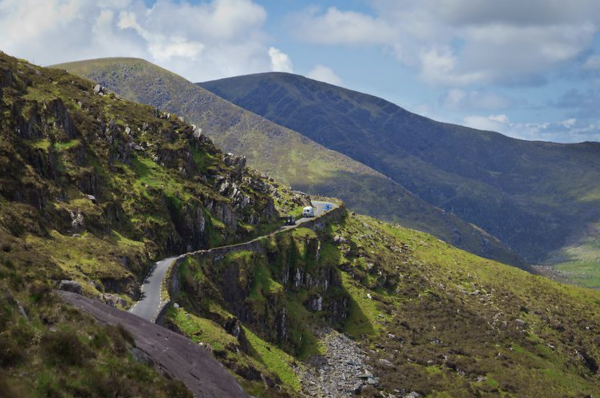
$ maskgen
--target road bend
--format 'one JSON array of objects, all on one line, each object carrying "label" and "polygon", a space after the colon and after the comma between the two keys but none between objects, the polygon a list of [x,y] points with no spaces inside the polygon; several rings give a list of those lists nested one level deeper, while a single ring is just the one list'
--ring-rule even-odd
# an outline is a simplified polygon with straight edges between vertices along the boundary
[{"label": "road bend", "polygon": [[[131,313],[149,321],[155,322],[163,305],[161,294],[162,290],[162,285],[168,271],[177,256],[172,257],[156,262],[153,268],[144,281],[141,288],[141,299],[128,311]],[[319,201],[311,201],[314,211],[315,217],[320,216],[328,211],[338,207],[334,204],[329,202]],[[297,227],[313,218],[302,218],[297,221],[296,225],[283,229],[288,229]]]}]

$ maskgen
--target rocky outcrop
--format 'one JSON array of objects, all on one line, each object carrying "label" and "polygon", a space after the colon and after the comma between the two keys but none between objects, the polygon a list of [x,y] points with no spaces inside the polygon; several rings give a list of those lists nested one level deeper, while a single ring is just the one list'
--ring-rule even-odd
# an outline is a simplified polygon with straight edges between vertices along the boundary
[{"label": "rocky outcrop", "polygon": [[[324,319],[333,324],[343,322],[349,314],[350,302],[349,296],[343,291],[337,270],[333,266],[319,264],[321,241],[315,236],[296,237],[288,231],[283,230],[263,238],[256,239],[247,243],[194,252],[180,257],[174,263],[172,275],[176,280],[172,279],[167,284],[170,288],[170,297],[176,297],[180,289],[189,297],[195,297],[196,302],[201,302],[203,297],[218,297],[225,302],[228,311],[245,324],[254,326],[254,330],[261,330],[264,338],[297,349],[301,343],[291,331],[304,328],[293,315],[288,307],[288,295],[292,296],[302,291],[308,291],[308,298],[302,303],[308,311],[322,314]],[[196,259],[201,267],[194,272],[204,273],[206,279],[201,283],[187,279],[180,279],[176,268],[189,257]],[[342,206],[316,219],[301,225],[317,230],[322,229],[329,221],[338,220],[346,213]],[[281,286],[283,290],[267,290],[256,277],[257,273],[269,272],[273,281]],[[254,298],[257,293],[264,298],[258,301]],[[222,319],[221,324],[232,320]]]},{"label": "rocky outcrop", "polygon": [[13,108],[16,114],[13,119],[16,120],[15,131],[19,137],[28,140],[40,139],[44,137],[44,131],[48,129],[40,114],[40,104],[35,103],[28,109],[29,113],[28,117],[23,116],[23,110],[18,108]]},{"label": "rocky outcrop", "polygon": [[12,71],[5,69],[1,68],[0,71],[0,89],[13,86],[15,84],[15,80]]},{"label": "rocky outcrop", "polygon": [[237,156],[231,153],[223,154],[223,160],[226,166],[231,167],[234,171],[234,175],[238,180],[242,177],[244,169],[246,166],[246,156]]},{"label": "rocky outcrop", "polygon": [[237,382],[234,377],[230,375],[224,367],[218,363],[210,353],[201,346],[178,334],[124,311],[119,310],[95,300],[89,299],[79,295],[68,292],[60,292],[61,297],[76,308],[87,313],[103,324],[119,325],[127,330],[133,336],[135,347],[135,357],[152,366],[169,378],[181,380],[196,397],[237,398],[248,397]]},{"label": "rocky outcrop", "polygon": [[53,127],[56,129],[60,129],[65,135],[65,140],[72,140],[78,137],[79,134],[66,107],[61,99],[54,99],[48,103],[47,108],[49,113],[53,120]]},{"label": "rocky outcrop", "polygon": [[58,289],[61,290],[70,292],[78,294],[81,294],[82,290],[81,286],[78,282],[70,280],[63,280],[58,284]]}]

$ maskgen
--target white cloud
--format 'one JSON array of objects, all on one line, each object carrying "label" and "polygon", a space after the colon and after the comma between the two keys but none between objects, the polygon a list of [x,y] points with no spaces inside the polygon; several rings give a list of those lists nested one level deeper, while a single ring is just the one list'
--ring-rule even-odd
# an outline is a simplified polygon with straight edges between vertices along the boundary
[{"label": "white cloud", "polygon": [[594,55],[588,58],[584,64],[583,67],[584,69],[600,71],[600,54],[596,55]]},{"label": "white cloud", "polygon": [[269,70],[271,59],[268,52],[267,37],[262,28],[267,16],[263,7],[250,0],[206,0],[196,5],[184,0],[158,0],[150,7],[140,0],[0,0],[0,48],[7,53],[45,65],[83,59],[116,56],[128,56],[144,58],[195,81],[207,80]]},{"label": "white cloud", "polygon": [[506,126],[509,122],[507,115],[491,115],[487,117],[483,116],[474,115],[465,117],[463,121],[466,126],[469,127],[481,130],[501,132],[504,132]]},{"label": "white cloud", "polygon": [[324,11],[313,7],[292,16],[291,26],[296,37],[304,41],[326,45],[340,45],[377,46],[394,55],[399,62],[418,69],[423,80],[435,85],[465,86],[475,84],[501,82],[505,83],[535,81],[531,76],[550,70],[563,62],[573,60],[592,45],[593,39],[600,27],[600,2],[596,0],[572,0],[568,3],[544,0],[512,0],[500,1],[478,0],[441,0],[433,1],[411,0],[372,0],[373,14],[341,10],[333,6]]},{"label": "white cloud", "polygon": [[500,114],[496,115],[490,115],[489,118],[492,121],[505,124],[509,124],[510,122],[510,121],[507,115],[503,114]]},{"label": "white cloud", "polygon": [[338,77],[332,69],[326,66],[318,64],[307,73],[306,77],[334,85],[339,86],[343,84],[342,80]]},{"label": "white cloud", "polygon": [[419,57],[421,65],[420,77],[424,80],[430,83],[457,86],[462,86],[477,83],[486,79],[486,73],[476,71],[467,73],[458,71],[458,59],[455,55],[451,47],[447,46],[436,48],[431,48],[420,52]]},{"label": "white cloud", "polygon": [[278,49],[274,47],[270,47],[268,51],[271,61],[271,70],[275,72],[282,72],[293,73],[293,64],[289,56],[285,53]]},{"label": "white cloud", "polygon": [[471,90],[456,89],[449,89],[442,98],[442,103],[445,108],[453,110],[473,110],[477,109],[488,110],[493,110],[504,109],[512,105],[513,100],[503,95],[491,91]]},{"label": "white cloud", "polygon": [[498,132],[508,136],[521,139],[532,140],[572,143],[587,141],[596,141],[600,140],[600,121],[588,121],[571,118],[555,122],[512,122],[506,114],[498,114],[497,115],[481,116],[477,115],[464,117],[463,123],[468,127],[481,130]]},{"label": "white cloud", "polygon": [[395,30],[386,22],[358,12],[350,11],[342,11],[334,7],[328,8],[323,14],[319,14],[320,9],[316,7],[311,7],[303,12],[297,13],[292,16],[294,29],[295,34],[310,42],[325,44],[363,45],[382,44],[394,39],[396,35]]}]

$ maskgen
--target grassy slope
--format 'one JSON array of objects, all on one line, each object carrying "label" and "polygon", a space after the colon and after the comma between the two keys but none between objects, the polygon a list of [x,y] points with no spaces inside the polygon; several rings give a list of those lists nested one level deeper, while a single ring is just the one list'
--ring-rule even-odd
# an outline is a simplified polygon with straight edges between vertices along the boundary
[{"label": "grassy slope", "polygon": [[[130,303],[135,299],[138,283],[156,258],[173,252],[180,253],[186,245],[201,247],[246,239],[277,227],[276,215],[263,210],[272,208],[271,186],[249,169],[242,172],[243,181],[237,180],[234,169],[224,163],[221,152],[208,141],[192,139],[193,128],[174,117],[167,117],[151,107],[118,99],[114,94],[102,96],[93,92],[93,83],[62,71],[42,68],[0,53],[0,291],[0,395],[21,397],[124,396],[189,397],[189,392],[179,383],[166,380],[151,367],[136,361],[132,354],[132,341],[125,331],[99,325],[63,303],[51,292],[62,279],[79,281],[85,295],[101,299],[107,295],[120,296],[119,306]],[[215,187],[223,179],[234,183],[252,203],[242,209],[236,207],[229,191],[219,195]],[[219,211],[229,209],[238,216],[236,225],[227,225]],[[292,194],[279,189],[281,207],[294,207]],[[134,149],[136,143],[145,149]]]},{"label": "grassy slope", "polygon": [[[182,292],[177,299],[185,308],[171,314],[170,322],[192,338],[212,345],[217,357],[235,373],[248,390],[259,396],[277,395],[277,387],[265,390],[263,382],[252,378],[258,371],[293,397],[297,393],[305,360],[321,350],[318,337],[311,331],[333,321],[329,303],[349,297],[349,313],[346,319],[332,324],[351,337],[365,349],[380,383],[377,389],[365,389],[364,396],[379,396],[380,391],[391,393],[395,390],[415,391],[430,397],[468,397],[491,396],[516,397],[576,397],[599,394],[600,386],[596,373],[600,357],[597,332],[600,328],[600,292],[560,284],[456,249],[427,234],[387,224],[368,217],[348,215],[343,221],[317,233],[301,229],[262,243],[267,253],[241,252],[213,261],[188,260],[181,272]],[[324,294],[319,287],[297,286],[283,278],[282,270],[289,269],[292,275],[298,268],[315,276],[332,265],[341,284],[332,284]],[[231,326],[234,319],[241,319],[251,348],[244,348],[243,339],[233,339]],[[314,294],[322,294],[324,311],[309,312],[303,304]],[[285,339],[275,336],[285,306],[290,330]],[[237,278],[230,273],[231,268],[238,270]],[[241,294],[230,302],[231,294]]]},{"label": "grassy slope", "polygon": [[172,73],[141,60],[120,58],[77,62],[56,66],[98,81],[126,98],[146,103],[182,115],[203,129],[216,143],[227,151],[245,155],[252,166],[299,190],[342,198],[352,209],[380,218],[402,223],[410,227],[429,232],[455,245],[478,254],[512,264],[521,264],[520,260],[495,239],[465,223],[456,217],[431,206],[417,198],[397,184],[372,169],[341,154],[327,149],[295,132],[281,127],[229,103],[203,89]]},{"label": "grassy slope", "polygon": [[596,288],[600,286],[600,223],[590,226],[590,232],[585,238],[567,246],[553,254],[551,258],[551,262],[555,267],[569,282],[588,287]]},{"label": "grassy slope", "polygon": [[589,225],[600,220],[600,144],[563,145],[515,140],[496,133],[479,131],[459,126],[440,123],[415,115],[381,99],[290,74],[271,73],[239,77],[201,84],[206,88],[225,98],[270,120],[299,132],[329,148],[339,151],[385,174],[425,200],[483,228],[504,242],[529,261],[545,260],[550,252],[563,248],[569,240],[584,239]]},{"label": "grassy slope", "polygon": [[[105,290],[133,296],[136,279],[143,275],[152,260],[167,254],[179,254],[189,248],[201,248],[249,238],[276,226],[276,215],[267,211],[273,204],[269,184],[265,185],[259,176],[248,170],[237,181],[233,170],[224,163],[221,152],[209,142],[201,142],[192,138],[193,128],[174,117],[168,118],[150,107],[118,99],[113,95],[94,95],[92,82],[56,70],[39,68],[3,55],[0,62],[5,79],[0,107],[4,117],[0,123],[0,226],[53,260],[69,277],[84,282],[84,291],[94,295]],[[222,178],[236,185],[241,194],[249,198],[251,204],[243,208],[237,207],[230,191],[216,192]],[[225,220],[222,213],[227,210],[236,215],[237,221]],[[80,226],[71,222],[79,216]],[[87,198],[89,194],[95,195],[95,202]]]},{"label": "grassy slope", "polygon": [[151,367],[136,361],[132,354],[133,339],[125,329],[109,326],[101,326],[89,317],[66,305],[53,293],[47,281],[65,274],[49,258],[45,258],[33,247],[24,247],[23,242],[7,234],[0,227],[0,240],[2,247],[0,254],[0,288],[3,292],[0,298],[0,396],[13,398],[139,396],[191,398],[191,393],[179,382],[168,380],[161,376]]}]

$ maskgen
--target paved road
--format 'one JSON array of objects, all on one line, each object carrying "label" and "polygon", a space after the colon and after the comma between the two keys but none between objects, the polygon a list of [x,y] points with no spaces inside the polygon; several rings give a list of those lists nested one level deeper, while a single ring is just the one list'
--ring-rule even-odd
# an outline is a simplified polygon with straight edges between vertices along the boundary
[{"label": "paved road", "polygon": [[[322,215],[324,213],[337,207],[335,204],[329,202],[319,201],[315,201],[311,201],[311,202],[314,209],[315,217]],[[293,228],[303,223],[314,218],[301,218],[296,221],[296,225],[292,226],[285,226],[281,229],[288,229]]]},{"label": "paved road", "polygon": [[[162,283],[171,264],[178,257],[172,257],[157,262],[154,267],[146,278],[142,286],[142,298],[128,311],[148,321],[155,322],[159,312],[162,307],[161,296]],[[320,201],[311,201],[315,211],[315,216],[319,216],[329,210],[335,209],[336,205],[332,203]],[[297,221],[296,226],[289,226],[283,228],[290,229],[300,225],[305,222],[314,218],[302,218]]]},{"label": "paved road", "polygon": [[162,283],[171,264],[177,257],[172,257],[156,262],[154,267],[146,278],[141,288],[142,292],[142,297],[129,311],[129,312],[149,321],[154,322],[161,307],[161,293]]}]

